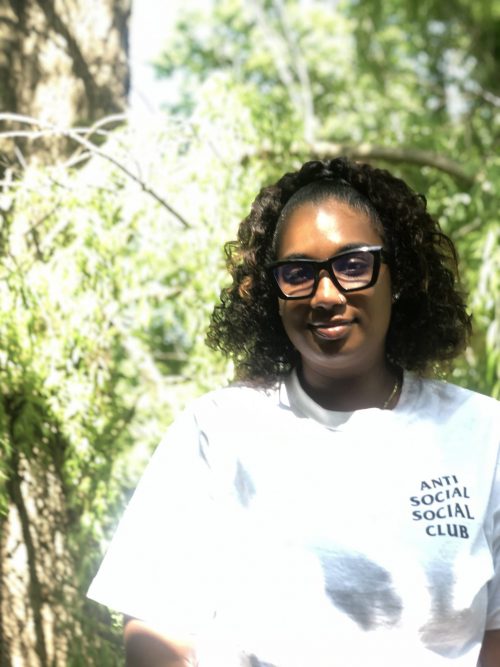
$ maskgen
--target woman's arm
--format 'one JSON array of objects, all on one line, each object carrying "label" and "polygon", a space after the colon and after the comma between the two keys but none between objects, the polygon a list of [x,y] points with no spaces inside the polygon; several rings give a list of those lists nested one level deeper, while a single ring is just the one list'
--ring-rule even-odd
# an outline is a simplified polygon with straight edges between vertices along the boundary
[{"label": "woman's arm", "polygon": [[500,630],[492,630],[486,632],[484,636],[482,648],[480,655],[480,667],[500,667]]},{"label": "woman's arm", "polygon": [[140,620],[126,617],[124,631],[126,667],[195,667],[196,661],[193,647],[187,642],[178,640],[161,634]]}]

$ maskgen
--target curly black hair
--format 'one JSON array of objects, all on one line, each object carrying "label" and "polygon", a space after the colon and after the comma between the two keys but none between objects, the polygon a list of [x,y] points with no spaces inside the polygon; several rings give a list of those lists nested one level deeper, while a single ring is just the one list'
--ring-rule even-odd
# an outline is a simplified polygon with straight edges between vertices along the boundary
[{"label": "curly black hair", "polygon": [[386,354],[389,362],[398,367],[424,373],[434,366],[453,359],[464,349],[471,332],[471,318],[467,312],[458,281],[457,255],[453,243],[441,230],[437,221],[427,212],[425,198],[415,192],[402,180],[391,175],[388,171],[342,158],[307,162],[297,171],[286,174],[273,185],[263,188],[253,203],[249,215],[241,222],[236,240],[225,245],[228,270],[232,277],[232,285],[222,291],[220,304],[214,308],[207,337],[207,344],[234,359],[236,379],[271,385],[297,365],[298,355],[286,334],[279,315],[277,295],[265,267],[275,259],[275,240],[284,207],[301,188],[316,182],[331,183],[338,193],[338,183],[352,196],[334,194],[333,198],[365,209],[381,232],[388,258],[394,302],[386,342]]}]

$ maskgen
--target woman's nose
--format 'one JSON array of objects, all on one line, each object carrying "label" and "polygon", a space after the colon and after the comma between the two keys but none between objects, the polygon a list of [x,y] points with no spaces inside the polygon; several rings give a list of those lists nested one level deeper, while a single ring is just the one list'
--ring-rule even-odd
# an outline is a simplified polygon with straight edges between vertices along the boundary
[{"label": "woman's nose", "polygon": [[333,282],[328,274],[326,272],[319,277],[317,288],[315,293],[311,299],[311,307],[327,308],[333,305],[342,305],[346,303],[346,298],[343,292],[341,292]]}]

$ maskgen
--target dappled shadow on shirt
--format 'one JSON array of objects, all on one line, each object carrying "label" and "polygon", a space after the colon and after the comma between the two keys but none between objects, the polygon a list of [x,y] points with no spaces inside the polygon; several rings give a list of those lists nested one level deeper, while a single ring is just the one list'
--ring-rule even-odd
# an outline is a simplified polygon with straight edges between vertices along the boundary
[{"label": "dappled shadow on shirt", "polygon": [[351,618],[364,630],[370,630],[380,626],[389,627],[395,625],[401,617],[403,606],[400,598],[393,588],[391,576],[385,569],[361,555],[339,554],[326,549],[315,549],[321,563],[325,580],[325,590],[333,604]]}]

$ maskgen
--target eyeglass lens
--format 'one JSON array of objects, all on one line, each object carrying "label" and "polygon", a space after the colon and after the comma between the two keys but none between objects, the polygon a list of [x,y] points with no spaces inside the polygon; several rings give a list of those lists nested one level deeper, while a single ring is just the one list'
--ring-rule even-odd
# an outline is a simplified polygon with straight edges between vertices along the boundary
[{"label": "eyeglass lens", "polygon": [[[340,286],[346,291],[358,290],[370,284],[373,276],[374,258],[372,252],[362,251],[355,251],[332,259],[330,263],[331,269]],[[286,296],[303,297],[312,295],[315,289],[316,281],[316,275],[320,270],[315,262],[300,260],[293,260],[275,268],[274,272],[280,289]]]}]

